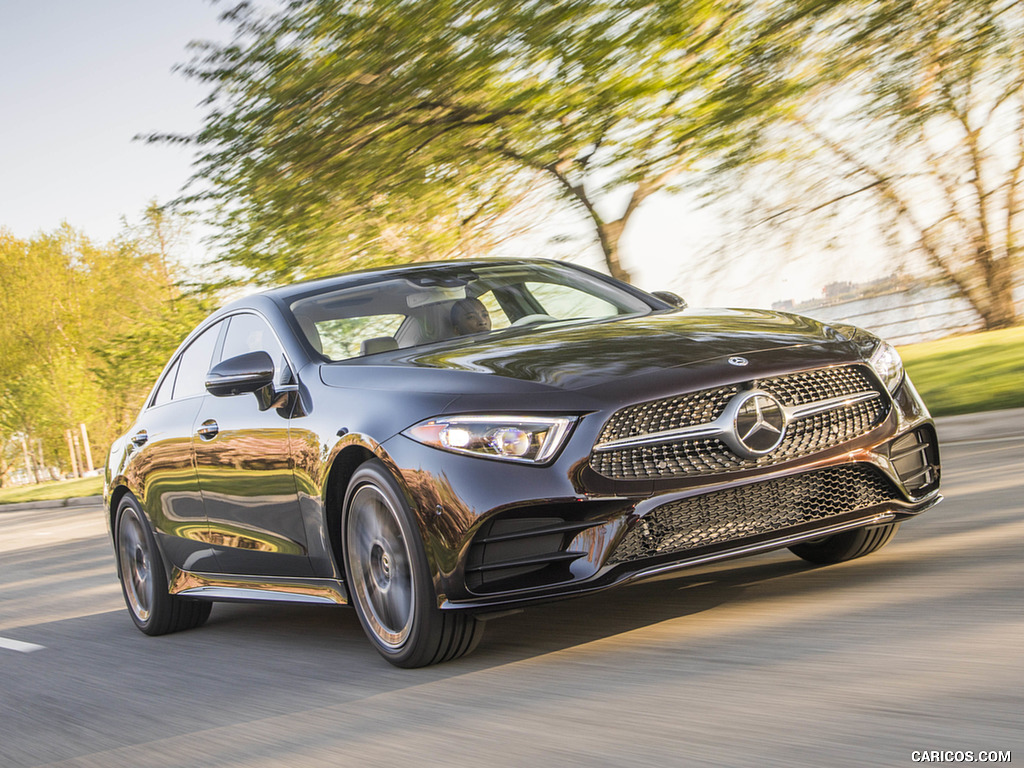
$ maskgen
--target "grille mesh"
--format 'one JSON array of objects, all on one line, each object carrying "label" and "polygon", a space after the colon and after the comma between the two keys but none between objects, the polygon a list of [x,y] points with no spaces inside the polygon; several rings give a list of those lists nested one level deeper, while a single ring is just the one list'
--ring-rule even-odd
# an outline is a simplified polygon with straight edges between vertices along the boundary
[{"label": "grille mesh", "polygon": [[609,559],[608,564],[623,563],[725,543],[774,532],[856,511],[897,498],[895,488],[877,469],[869,465],[846,465],[823,469],[781,479],[762,482],[685,499],[658,507],[639,520],[626,534]]},{"label": "grille mesh", "polygon": [[604,442],[643,435],[712,421],[724,410],[726,403],[740,390],[736,385],[688,394],[627,407],[615,413],[605,425],[598,442]]},{"label": "grille mesh", "polygon": [[[595,471],[609,478],[626,480],[702,476],[767,466],[813,453],[858,437],[879,424],[887,413],[887,399],[880,397],[791,422],[782,443],[771,454],[755,459],[739,457],[718,439],[701,438],[656,445],[643,445],[593,453],[590,464]],[[626,407],[614,414],[604,428],[598,442],[637,437],[665,430],[707,423],[715,419],[739,390],[735,385]],[[868,390],[881,391],[860,366],[846,366],[758,380],[756,386],[774,395],[787,406],[800,405]]]}]

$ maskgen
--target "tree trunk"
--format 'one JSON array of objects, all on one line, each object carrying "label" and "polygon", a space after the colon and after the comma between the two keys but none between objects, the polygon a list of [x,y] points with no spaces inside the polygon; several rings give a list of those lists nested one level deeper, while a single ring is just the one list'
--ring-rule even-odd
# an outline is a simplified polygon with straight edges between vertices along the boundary
[{"label": "tree trunk", "polygon": [[[985,331],[1009,327],[1019,322],[1013,297],[1013,257],[1016,251],[1013,224],[1016,213],[1016,204],[1019,176],[1024,170],[1024,137],[1021,141],[1022,154],[1018,165],[1008,180],[1006,251],[1007,256],[996,258],[990,240],[990,230],[985,207],[986,191],[977,181],[975,188],[978,201],[977,216],[965,222],[958,214],[955,195],[947,190],[950,215],[959,219],[967,226],[977,227],[972,252],[967,254],[966,267],[946,257],[936,239],[934,226],[924,226],[914,214],[909,202],[891,177],[872,165],[860,159],[856,154],[802,120],[797,123],[810,135],[872,182],[860,191],[871,190],[885,207],[892,211],[895,219],[910,228],[918,240],[916,245],[942,277],[950,282],[982,319]],[[968,148],[974,162],[972,168],[976,178],[980,177],[982,166],[976,145]],[[970,141],[976,140],[965,123]]]},{"label": "tree trunk", "polygon": [[621,219],[607,223],[598,223],[597,228],[598,236],[609,272],[612,277],[627,283],[632,283],[631,273],[622,267],[619,255],[619,243],[626,223]]},{"label": "tree trunk", "polygon": [[1011,327],[1018,323],[1018,316],[1013,296],[1013,277],[1010,259],[1005,257],[990,261],[990,268],[987,272],[986,281],[985,301],[976,307],[983,320],[986,331]]}]

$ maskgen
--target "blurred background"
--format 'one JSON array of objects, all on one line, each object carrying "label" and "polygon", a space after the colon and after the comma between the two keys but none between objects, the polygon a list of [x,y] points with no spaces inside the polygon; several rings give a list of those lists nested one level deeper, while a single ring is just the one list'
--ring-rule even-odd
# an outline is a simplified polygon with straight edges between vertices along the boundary
[{"label": "blurred background", "polygon": [[408,0],[230,4],[61,1],[0,6],[0,100],[6,106],[0,137],[0,494],[71,477],[80,496],[98,492],[98,468],[113,437],[130,423],[171,352],[202,316],[232,296],[264,286],[389,263],[464,257],[545,256],[583,263],[646,289],[676,291],[694,306],[762,306],[859,324],[900,345],[912,377],[937,415],[1024,406],[1022,243],[1024,220],[1024,5],[1010,0],[795,2]]}]

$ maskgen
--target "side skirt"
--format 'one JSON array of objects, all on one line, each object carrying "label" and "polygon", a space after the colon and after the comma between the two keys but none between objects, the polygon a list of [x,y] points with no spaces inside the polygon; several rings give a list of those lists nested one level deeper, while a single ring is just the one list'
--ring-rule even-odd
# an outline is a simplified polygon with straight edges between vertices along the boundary
[{"label": "side skirt", "polygon": [[349,603],[346,587],[341,581],[335,579],[254,576],[196,573],[174,568],[169,586],[169,593],[181,596],[216,601],[279,602],[345,605]]}]

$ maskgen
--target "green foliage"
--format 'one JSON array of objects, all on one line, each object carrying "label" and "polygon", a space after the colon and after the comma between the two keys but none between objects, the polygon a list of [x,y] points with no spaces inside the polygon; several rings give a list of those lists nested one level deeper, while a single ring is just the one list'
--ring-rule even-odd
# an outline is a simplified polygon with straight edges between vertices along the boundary
[{"label": "green foliage", "polygon": [[[279,12],[262,14],[245,5],[228,14],[237,31],[230,45],[202,44],[185,72],[211,87],[205,126],[192,137],[152,136],[152,140],[189,141],[199,148],[192,201],[212,205],[222,232],[226,261],[248,267],[260,281],[316,274],[355,264],[466,252],[488,245],[524,186],[540,175],[554,180],[561,195],[590,220],[613,273],[618,270],[618,239],[634,209],[680,174],[707,162],[707,155],[749,145],[761,114],[776,107],[789,83],[778,74],[788,53],[785,29],[818,9],[816,3],[711,2],[707,0],[570,0],[554,3],[543,0],[370,0],[366,2],[311,1],[288,3]],[[412,235],[394,240],[395,225]]]},{"label": "green foliage", "polygon": [[5,275],[0,287],[0,357],[3,361],[3,374],[0,378],[0,442],[14,450],[5,449],[3,471],[24,463],[21,448],[23,435],[34,463],[71,469],[64,433],[86,423],[96,464],[102,464],[105,446],[127,426],[171,352],[205,312],[198,300],[180,295],[159,255],[141,247],[141,240],[129,237],[102,247],[66,226],[24,241],[0,229],[0,270]]}]

